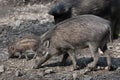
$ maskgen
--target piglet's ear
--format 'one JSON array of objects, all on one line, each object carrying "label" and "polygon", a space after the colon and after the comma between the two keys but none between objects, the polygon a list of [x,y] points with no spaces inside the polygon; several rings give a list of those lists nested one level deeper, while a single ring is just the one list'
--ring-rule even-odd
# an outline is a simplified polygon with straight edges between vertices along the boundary
[{"label": "piglet's ear", "polygon": [[8,47],[9,49],[14,50],[14,48],[15,47],[12,46]]},{"label": "piglet's ear", "polygon": [[49,40],[45,40],[47,41],[44,41],[43,46],[47,47],[47,49],[50,45],[50,41]]}]

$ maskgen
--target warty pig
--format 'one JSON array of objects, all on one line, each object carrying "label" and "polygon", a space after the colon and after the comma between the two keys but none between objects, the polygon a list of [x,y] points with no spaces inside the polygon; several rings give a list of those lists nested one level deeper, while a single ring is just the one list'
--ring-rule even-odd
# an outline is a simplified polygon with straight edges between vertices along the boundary
[{"label": "warty pig", "polygon": [[[41,59],[36,59],[35,64],[33,67],[33,68],[37,68],[41,67],[41,65],[53,56],[58,55],[64,54],[63,55],[62,63],[64,63],[69,55],[70,59],[71,58],[73,64],[73,68],[74,70],[77,69],[76,53],[76,49],[81,49],[89,47],[91,52],[93,55],[94,61],[92,63],[88,64],[88,67],[86,67],[90,70],[93,70],[95,68],[99,58],[98,49],[99,47],[102,51],[106,44],[110,39],[111,35],[110,34],[111,32],[110,27],[110,23],[109,21],[99,17],[92,15],[83,15],[79,16],[71,18],[59,23],[52,29],[43,34],[40,38],[39,48],[38,50],[38,54],[43,54],[43,56],[39,58]],[[109,68],[111,67],[111,59],[109,55],[107,56],[107,60]]]}]

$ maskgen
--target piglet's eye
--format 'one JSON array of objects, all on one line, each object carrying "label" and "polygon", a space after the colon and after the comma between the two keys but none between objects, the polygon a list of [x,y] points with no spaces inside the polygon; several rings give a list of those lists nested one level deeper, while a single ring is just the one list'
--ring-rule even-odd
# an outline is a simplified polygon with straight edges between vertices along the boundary
[{"label": "piglet's eye", "polygon": [[13,50],[14,50],[14,47],[13,46],[9,47]]}]

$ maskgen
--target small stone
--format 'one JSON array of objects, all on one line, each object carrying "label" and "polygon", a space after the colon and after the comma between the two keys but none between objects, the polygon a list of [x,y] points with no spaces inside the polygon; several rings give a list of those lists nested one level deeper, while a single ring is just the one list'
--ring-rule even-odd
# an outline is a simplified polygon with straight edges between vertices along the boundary
[{"label": "small stone", "polygon": [[120,46],[120,43],[118,43],[118,46]]},{"label": "small stone", "polygon": [[87,75],[86,74],[83,80],[92,80],[92,77]]},{"label": "small stone", "polygon": [[77,78],[78,75],[75,73],[73,73],[73,80],[77,80],[78,76]]},{"label": "small stone", "polygon": [[85,73],[90,72],[90,69],[88,68],[84,68],[86,69],[81,69],[80,72],[80,74],[87,74]]},{"label": "small stone", "polygon": [[119,58],[120,58],[120,55],[116,56]]},{"label": "small stone", "polygon": [[119,50],[120,48],[120,47],[119,48],[118,46],[114,48],[117,50]]},{"label": "small stone", "polygon": [[6,71],[7,75],[8,74],[12,73],[12,71]]},{"label": "small stone", "polygon": [[19,77],[23,75],[22,74],[19,69],[17,72],[16,70],[15,76]]},{"label": "small stone", "polygon": [[46,71],[45,69],[45,74],[47,74],[54,73],[53,69],[47,69]]},{"label": "small stone", "polygon": [[44,76],[44,74],[45,73],[41,72],[36,74],[40,75],[38,76]]},{"label": "small stone", "polygon": [[[117,50],[117,53],[120,53],[120,50]],[[118,56],[119,56],[119,55],[118,54]]]},{"label": "small stone", "polygon": [[100,70],[101,68],[102,67],[98,66],[97,69]]},{"label": "small stone", "polygon": [[118,67],[117,70],[120,70],[120,67]]},{"label": "small stone", "polygon": [[4,65],[1,65],[0,68],[0,73],[4,72],[5,70],[5,69]]},{"label": "small stone", "polygon": [[15,26],[20,26],[20,25],[22,21],[20,20],[16,20],[15,22]]},{"label": "small stone", "polygon": [[108,65],[106,68],[105,66],[105,70],[109,70],[109,69]]}]

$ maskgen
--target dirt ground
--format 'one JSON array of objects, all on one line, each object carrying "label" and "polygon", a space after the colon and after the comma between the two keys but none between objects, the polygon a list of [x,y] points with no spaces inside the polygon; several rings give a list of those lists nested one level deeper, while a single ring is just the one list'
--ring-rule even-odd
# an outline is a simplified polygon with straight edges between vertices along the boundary
[{"label": "dirt ground", "polygon": [[104,55],[101,55],[101,57],[97,66],[100,66],[101,69],[100,70],[93,71],[86,73],[88,74],[83,75],[81,72],[88,63],[92,61],[92,55],[88,53],[90,53],[89,49],[85,49],[81,51],[79,50],[78,49],[78,54],[76,54],[78,61],[78,65],[83,68],[75,71],[72,71],[72,64],[70,60],[68,59],[66,64],[65,66],[61,66],[60,63],[62,56],[56,57],[54,57],[45,63],[42,68],[38,69],[32,69],[32,67],[34,64],[34,59],[27,61],[27,60],[23,58],[23,59],[14,58],[8,59],[8,56],[7,47],[9,44],[10,43],[16,41],[14,40],[28,34],[33,34],[39,36],[54,26],[53,19],[53,17],[47,14],[48,11],[51,5],[51,3],[46,3],[48,4],[35,4],[31,5],[29,4],[25,6],[15,6],[17,7],[12,6],[8,6],[0,7],[0,80],[120,80],[120,38],[117,39],[113,41],[114,42],[110,45],[108,46],[112,47],[112,55],[111,53],[112,59],[112,64],[116,66],[117,68],[116,70],[112,71],[108,71],[104,69],[101,68],[103,68],[107,66],[106,61],[106,59]]}]

